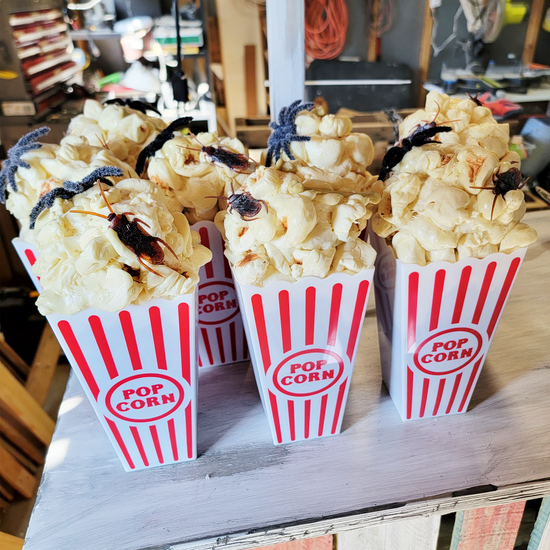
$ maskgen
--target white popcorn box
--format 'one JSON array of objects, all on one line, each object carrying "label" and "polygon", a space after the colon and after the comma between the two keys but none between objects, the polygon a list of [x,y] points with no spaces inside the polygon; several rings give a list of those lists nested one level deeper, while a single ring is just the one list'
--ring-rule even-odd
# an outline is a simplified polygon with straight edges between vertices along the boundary
[{"label": "white popcorn box", "polygon": [[42,291],[39,277],[33,274],[32,267],[36,261],[38,253],[35,245],[27,242],[20,238],[14,238],[12,243],[21,261],[38,292]]},{"label": "white popcorn box", "polygon": [[375,296],[383,379],[402,420],[408,420],[462,413],[466,411],[505,305],[526,252],[525,248],[510,254],[494,253],[483,259],[471,258],[460,260],[453,264],[446,262],[434,262],[422,267],[395,259],[392,251],[382,239],[371,233],[371,241],[377,252],[375,283]]},{"label": "white popcorn box", "polygon": [[262,288],[240,284],[235,280],[256,379],[263,406],[269,422],[274,443],[279,444],[337,434],[340,430],[370,289],[375,269],[368,269],[356,275],[334,274],[324,279],[304,278],[292,283],[284,282],[273,282]]},{"label": "white popcorn box", "polygon": [[200,234],[202,244],[211,250],[213,256],[211,262],[201,267],[199,274],[200,280],[198,295],[198,330],[199,366],[217,366],[249,360],[249,353],[244,329],[230,266],[224,254],[224,244],[221,234],[212,221],[203,221],[195,224],[190,228]]},{"label": "white popcorn box", "polygon": [[96,413],[126,472],[196,459],[197,382],[198,376],[195,335],[196,311],[196,292],[171,300],[157,299],[138,305],[130,305],[122,311],[113,313],[91,308],[72,315],[49,314],[47,318]]}]

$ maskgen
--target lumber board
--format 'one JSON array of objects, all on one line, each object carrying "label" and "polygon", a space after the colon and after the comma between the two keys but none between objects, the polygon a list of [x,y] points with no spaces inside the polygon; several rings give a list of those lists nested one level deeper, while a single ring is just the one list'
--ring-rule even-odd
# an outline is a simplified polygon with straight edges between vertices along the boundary
[{"label": "lumber board", "polygon": [[53,435],[55,423],[52,419],[33,398],[24,387],[20,384],[6,367],[0,362],[0,405],[4,408],[16,419],[45,445],[49,444]]},{"label": "lumber board", "polygon": [[298,540],[272,545],[259,547],[253,550],[333,550],[333,535],[326,535],[324,536]]},{"label": "lumber board", "polygon": [[336,534],[336,550],[357,550],[361,549],[376,550],[436,550],[441,519],[438,514],[430,517],[407,520],[360,529],[340,533]]},{"label": "lumber board", "polygon": [[5,448],[0,445],[0,476],[14,489],[26,498],[32,498],[37,481],[34,476],[15,459]]},{"label": "lumber board", "polygon": [[450,550],[513,550],[526,502],[522,501],[504,505],[457,512],[453,533]]},{"label": "lumber board", "polygon": [[29,375],[30,369],[29,365],[11,348],[11,346],[0,337],[0,361],[4,363],[11,370],[16,372],[18,377],[26,378]]},{"label": "lumber board", "polygon": [[371,9],[370,18],[372,23],[372,27],[369,31],[368,36],[368,41],[367,62],[376,62],[377,60],[378,47],[379,35],[374,31],[374,27],[376,27],[380,14],[380,0],[373,0],[370,4],[370,11]]},{"label": "lumber board", "polygon": [[21,451],[38,464],[44,464],[45,448],[40,444],[31,440],[30,434],[24,434],[20,427],[16,427],[13,422],[4,417],[4,412],[0,418],[0,435],[2,435]]},{"label": "lumber board", "polygon": [[3,550],[22,550],[24,542],[24,539],[20,538],[4,532],[0,532],[0,548]]},{"label": "lumber board", "polygon": [[545,0],[533,0],[530,9],[530,15],[527,29],[525,37],[522,59],[523,65],[527,65],[533,62],[535,52],[542,20],[545,3]]},{"label": "lumber board", "polygon": [[253,117],[257,115],[257,102],[256,79],[256,45],[244,45],[245,57],[245,83],[246,101],[247,117]]},{"label": "lumber board", "polygon": [[542,501],[528,545],[527,550],[550,550],[550,497],[546,497]]},{"label": "lumber board", "polygon": [[426,92],[423,87],[423,86],[428,79],[428,74],[431,57],[431,39],[433,28],[433,22],[429,0],[425,0],[423,25],[420,48],[419,61],[419,83],[418,106],[423,107],[425,103]]},{"label": "lumber board", "polygon": [[11,502],[14,498],[14,493],[12,489],[8,486],[9,485],[1,480],[0,481],[0,498],[1,498],[9,502]]},{"label": "lumber board", "polygon": [[38,469],[37,465],[35,464],[27,457],[8,442],[4,438],[0,437],[0,446],[6,450],[23,466],[29,471],[33,474],[36,474]]},{"label": "lumber board", "polygon": [[60,346],[49,324],[46,322],[38,346],[25,387],[29,393],[39,405],[43,405],[48,393],[61,351]]}]

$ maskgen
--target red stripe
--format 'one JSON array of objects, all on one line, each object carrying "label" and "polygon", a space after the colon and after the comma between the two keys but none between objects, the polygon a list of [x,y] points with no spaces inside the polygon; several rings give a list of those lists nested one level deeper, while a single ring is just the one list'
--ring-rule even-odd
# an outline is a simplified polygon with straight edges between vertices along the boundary
[{"label": "red stripe", "polygon": [[304,438],[307,439],[309,438],[310,425],[311,407],[311,400],[306,400],[304,404],[304,414],[305,418],[304,423]]},{"label": "red stripe", "polygon": [[120,321],[133,369],[138,370],[142,369],[142,366],[138,348],[134,330],[131,316],[128,311],[121,311],[119,314]]},{"label": "red stripe", "polygon": [[218,347],[218,349],[220,357],[222,363],[225,363],[225,354],[223,338],[221,327],[216,327],[215,332],[216,330],[216,335]]},{"label": "red stripe", "polygon": [[314,341],[315,323],[315,311],[316,289],[313,287],[307,287],[305,294],[305,345],[313,345]]},{"label": "red stripe", "polygon": [[167,370],[167,366],[162,324],[160,309],[156,306],[149,308],[149,315],[150,319],[155,351],[157,359],[158,368],[162,370]]},{"label": "red stripe", "polygon": [[478,372],[483,359],[483,355],[476,363],[473,369],[467,384],[464,395],[459,407],[458,412],[462,412],[463,409],[467,401],[469,394]]},{"label": "red stripe", "polygon": [[507,298],[509,292],[512,285],[518,269],[521,262],[521,258],[515,258],[511,264],[498,299],[494,312],[489,324],[487,331],[489,339],[491,338]]},{"label": "red stripe", "polygon": [[58,327],[74,358],[87,384],[89,389],[97,402],[98,395],[100,391],[95,379],[81,349],[70,325],[67,321],[59,321]]},{"label": "red stripe", "polygon": [[235,362],[237,357],[236,340],[236,331],[235,322],[231,322],[230,325],[230,335],[231,349],[231,353],[232,361]]},{"label": "red stripe", "polygon": [[408,311],[407,347],[407,352],[411,349],[416,339],[416,327],[417,317],[418,297],[419,275],[418,271],[410,274],[409,279]]},{"label": "red stripe", "polygon": [[24,253],[31,266],[33,266],[36,261],[36,257],[32,250],[28,249],[25,249]]},{"label": "red stripe", "polygon": [[128,464],[131,469],[135,469],[135,466],[126,447],[124,442],[118,429],[116,425],[113,421],[106,417],[104,417],[116,440],[118,445],[122,452]]},{"label": "red stripe", "polygon": [[290,433],[290,437],[291,441],[295,441],[295,420],[294,401],[290,400],[287,402],[288,406],[289,422]]},{"label": "red stripe", "polygon": [[437,329],[439,322],[439,318],[443,291],[445,279],[446,274],[444,270],[440,270],[435,274],[434,289],[433,298],[429,330],[431,331]]},{"label": "red stripe", "polygon": [[138,429],[134,426],[130,426],[130,430],[131,432],[137,447],[142,460],[145,466],[149,466],[149,463],[139,434]]},{"label": "red stripe", "polygon": [[445,413],[448,414],[451,410],[453,406],[460,383],[462,377],[462,373],[459,373],[456,377],[450,398],[450,400],[446,410]]},{"label": "red stripe", "polygon": [[179,455],[178,456],[177,439],[175,429],[174,419],[173,418],[168,421],[168,428],[172,451],[174,461],[178,461]]},{"label": "red stripe", "polygon": [[100,319],[97,315],[91,315],[88,320],[103,360],[110,378],[112,379],[118,377],[118,372]]},{"label": "red stripe", "polygon": [[436,416],[438,412],[442,397],[445,385],[446,380],[445,378],[441,378],[439,382],[438,391],[436,399],[435,406],[434,404],[433,416]]},{"label": "red stripe", "polygon": [[478,324],[483,310],[490,287],[492,280],[496,267],[496,262],[491,262],[488,266],[485,274],[480,293],[472,321],[473,324]]},{"label": "red stripe", "polygon": [[331,434],[335,434],[337,428],[341,410],[347,382],[347,377],[342,383],[339,388],[335,410],[332,427]]},{"label": "red stripe", "polygon": [[453,311],[452,324],[459,323],[461,317],[466,295],[470,277],[471,276],[472,268],[471,266],[466,266],[462,271],[458,289],[454,312]]},{"label": "red stripe", "polygon": [[327,341],[327,345],[331,346],[335,345],[337,333],[339,314],[341,305],[341,301],[343,285],[339,283],[334,285],[332,290],[331,305],[329,317],[329,325]]},{"label": "red stripe", "polygon": [[324,427],[326,412],[328,398],[328,394],[326,394],[322,396],[321,403],[320,414],[318,430],[318,436],[322,436],[323,435]]},{"label": "red stripe", "polygon": [[429,378],[425,378],[423,382],[422,397],[419,416],[420,416],[420,418],[424,417],[425,411],[428,395],[430,381]]},{"label": "red stripe", "polygon": [[150,425],[150,430],[152,438],[158,459],[161,464],[165,463],[164,462],[162,451],[158,435],[157,428],[155,425]]},{"label": "red stripe", "polygon": [[[180,334],[180,347],[182,370],[182,376],[191,386],[191,348],[190,331],[189,308],[188,303],[182,303],[178,305],[178,318]],[[199,359],[199,365],[200,363],[200,357]]]},{"label": "red stripe", "polygon": [[199,354],[198,359],[199,368],[200,367],[202,367],[202,360]]},{"label": "red stripe", "polygon": [[260,295],[257,294],[252,296],[251,300],[255,322],[262,359],[264,367],[264,372],[267,372],[271,363],[265,318],[262,299]]},{"label": "red stripe", "polygon": [[407,395],[406,418],[411,420],[412,412],[413,387],[414,376],[413,373],[409,367],[407,367]]},{"label": "red stripe", "polygon": [[[222,255],[224,267],[224,273],[226,278],[228,279],[232,279],[232,275],[230,266],[225,254],[222,253]],[[223,238],[222,240],[222,251],[223,251],[224,246],[223,242]],[[220,237],[221,239],[221,234]]]},{"label": "red stripe", "polygon": [[350,361],[353,361],[353,355],[356,350],[358,337],[363,324],[367,297],[369,288],[369,281],[362,281],[359,285],[352,322],[350,330],[350,334],[346,353]]},{"label": "red stripe", "polygon": [[[201,244],[205,246],[206,248],[210,249],[210,243],[209,239],[208,230],[204,227],[200,227],[199,232],[201,239]],[[207,279],[210,279],[214,277],[213,264],[213,260],[209,261],[204,267]]]},{"label": "red stripe", "polygon": [[193,456],[193,433],[192,416],[191,401],[187,406],[185,410],[186,430],[187,455],[190,460]]},{"label": "red stripe", "polygon": [[208,335],[208,332],[206,328],[201,328],[201,332],[203,339],[204,347],[205,347],[210,365],[214,364],[213,363],[213,357],[211,348]]},{"label": "red stripe", "polygon": [[274,423],[275,427],[277,442],[281,444],[282,440],[281,429],[276,396],[272,392],[268,390]]},{"label": "red stripe", "polygon": [[290,310],[289,303],[289,292],[285,290],[280,292],[278,296],[279,300],[279,306],[281,330],[283,354],[287,352],[292,348],[291,337]]}]

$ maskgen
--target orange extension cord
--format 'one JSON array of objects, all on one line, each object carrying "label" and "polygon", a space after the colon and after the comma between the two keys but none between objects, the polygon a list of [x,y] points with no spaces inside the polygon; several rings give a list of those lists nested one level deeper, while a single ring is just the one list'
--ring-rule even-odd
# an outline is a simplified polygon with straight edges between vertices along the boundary
[{"label": "orange extension cord", "polygon": [[336,58],[343,50],[345,43],[348,24],[348,12],[345,0],[306,0],[305,5],[305,49],[307,54],[312,58],[326,60]]}]

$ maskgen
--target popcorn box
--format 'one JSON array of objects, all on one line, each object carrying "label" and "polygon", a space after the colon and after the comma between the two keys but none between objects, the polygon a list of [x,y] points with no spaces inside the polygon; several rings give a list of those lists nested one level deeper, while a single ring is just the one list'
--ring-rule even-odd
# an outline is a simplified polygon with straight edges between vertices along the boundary
[{"label": "popcorn box", "polygon": [[269,421],[273,442],[279,444],[337,434],[340,430],[370,289],[375,269],[368,269],[356,275],[334,274],[324,279],[304,278],[292,283],[274,282],[262,288],[240,284],[235,280],[256,379],[263,406]]},{"label": "popcorn box", "polygon": [[33,274],[32,267],[36,261],[38,253],[35,245],[27,242],[20,238],[16,238],[12,240],[12,244],[14,247],[29,276],[34,284],[38,292],[42,292],[42,289],[39,277]]},{"label": "popcorn box", "polygon": [[213,257],[209,263],[201,267],[199,274],[200,280],[198,295],[198,330],[199,366],[216,366],[244,361],[249,359],[248,347],[230,266],[224,254],[224,244],[221,234],[212,221],[204,221],[194,224],[191,228],[200,234],[202,244],[211,250]]},{"label": "popcorn box", "polygon": [[119,312],[113,313],[91,308],[72,315],[49,314],[47,318],[126,471],[136,470],[196,459],[197,382],[198,376],[195,335],[196,309],[196,292],[172,300],[156,299],[140,305],[131,305]]},{"label": "popcorn box", "polygon": [[522,248],[511,254],[495,253],[483,259],[469,258],[454,263],[434,262],[423,267],[405,263],[395,259],[392,251],[379,236],[371,234],[371,242],[377,251],[375,285],[375,293],[380,352],[383,378],[402,420],[407,420],[461,413],[466,411],[501,316],[526,250]]}]

